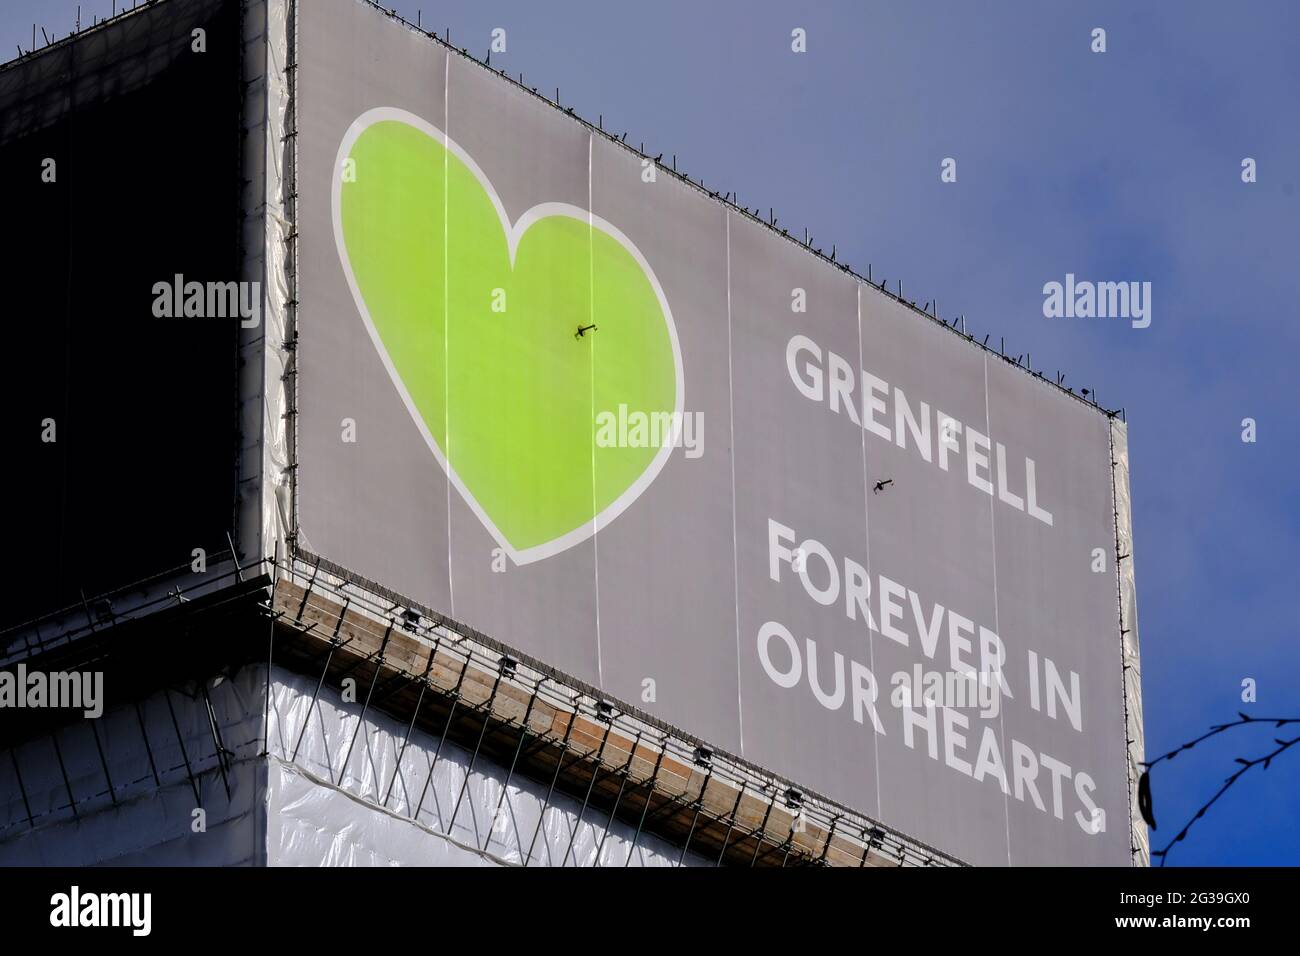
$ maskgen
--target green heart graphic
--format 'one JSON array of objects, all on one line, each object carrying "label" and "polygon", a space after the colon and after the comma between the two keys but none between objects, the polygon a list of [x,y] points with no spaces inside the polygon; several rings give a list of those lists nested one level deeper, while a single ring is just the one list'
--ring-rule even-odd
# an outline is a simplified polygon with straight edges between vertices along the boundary
[{"label": "green heart graphic", "polygon": [[[467,154],[440,131],[411,113],[385,108],[368,111],[352,124],[340,147],[333,201],[335,239],[356,304],[394,383],[437,460],[487,529],[518,564],[541,559],[582,541],[626,509],[654,479],[672,450],[683,409],[682,364],[675,326],[657,279],[639,251],[616,228],[585,210],[557,202],[536,205],[511,225],[490,183]],[[672,415],[673,431],[661,444],[597,441],[599,416],[618,415],[621,405],[628,414]]]}]

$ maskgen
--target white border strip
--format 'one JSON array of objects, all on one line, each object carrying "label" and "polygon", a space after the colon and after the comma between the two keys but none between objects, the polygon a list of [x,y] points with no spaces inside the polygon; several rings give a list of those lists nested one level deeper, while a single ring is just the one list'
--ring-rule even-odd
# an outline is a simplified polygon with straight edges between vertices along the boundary
[{"label": "white border strip", "polygon": [[1128,775],[1132,862],[1134,866],[1150,866],[1149,833],[1138,809],[1137,786],[1144,758],[1144,727],[1134,565],[1127,425],[1116,417],[1110,420],[1110,434],[1116,527],[1116,565],[1118,581],[1118,626],[1120,631],[1126,728],[1126,767]]}]

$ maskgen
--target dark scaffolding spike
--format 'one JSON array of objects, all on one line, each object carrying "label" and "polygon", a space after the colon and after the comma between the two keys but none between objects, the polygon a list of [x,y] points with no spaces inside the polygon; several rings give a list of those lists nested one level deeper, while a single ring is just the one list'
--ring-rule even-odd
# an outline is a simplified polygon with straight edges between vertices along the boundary
[{"label": "dark scaffolding spike", "polygon": [[[441,736],[428,772],[420,800],[412,819],[418,822],[419,814],[430,783],[438,762],[457,708],[461,700],[460,692],[471,658],[467,655],[456,684],[451,692],[451,702]],[[435,792],[435,806],[437,803],[437,797]]]},{"label": "dark scaffolding spike", "polygon": [[312,697],[312,701],[306,716],[289,762],[295,762],[304,736],[314,713],[317,701],[335,651],[340,645],[337,639],[337,630],[336,636],[331,639],[328,653],[325,659],[325,663]]},{"label": "dark scaffolding spike", "polygon": [[97,721],[91,720],[90,724],[97,751],[105,777],[109,792],[111,801],[114,807],[118,806],[118,802],[98,731],[96,725]]},{"label": "dark scaffolding spike", "polygon": [[282,614],[275,609],[275,599],[279,578],[279,539],[275,542],[272,560],[272,583],[268,597],[268,607],[270,622],[264,708],[263,743],[261,756],[266,756],[269,752],[269,729],[271,709],[271,689],[275,630],[278,619]]},{"label": "dark scaffolding spike", "polygon": [[75,819],[79,819],[79,814],[76,805],[76,801],[70,783],[59,745],[57,732],[51,738],[67,794],[70,802],[69,804]]},{"label": "dark scaffolding spike", "polygon": [[841,815],[837,814],[832,819],[828,833],[820,855],[818,858],[818,863],[825,864],[830,845],[834,837],[837,825],[841,818]]},{"label": "dark scaffolding spike", "polygon": [[301,622],[303,614],[314,588],[316,579],[318,575],[320,567],[321,559],[317,556],[312,572],[311,577],[308,581],[305,587],[296,618],[297,621]]},{"label": "dark scaffolding spike", "polygon": [[600,866],[601,853],[615,819],[630,773],[631,766],[636,754],[643,732],[639,729],[632,745],[627,762],[618,772],[620,776],[620,786],[611,810],[600,841],[597,846],[592,868]]},{"label": "dark scaffolding spike", "polygon": [[499,796],[497,805],[492,817],[487,838],[482,849],[486,850],[491,841],[491,834],[508,794],[510,784],[525,742],[529,734],[529,722],[533,708],[538,698],[541,685],[547,678],[543,677],[536,682],[522,721],[520,734],[511,763]]},{"label": "dark scaffolding spike", "polygon": [[742,779],[741,785],[731,812],[728,825],[719,855],[715,863],[715,867],[720,866],[725,856],[730,836],[735,826],[741,803],[745,793],[745,783]]},{"label": "dark scaffolding spike", "polygon": [[489,726],[492,709],[503,676],[499,672],[494,681],[489,697],[484,706],[483,721],[471,759],[467,767],[458,796],[453,808],[453,814],[447,826],[447,834],[452,833],[461,803],[468,788],[469,782]]},{"label": "dark scaffolding spike", "polygon": [[640,819],[628,852],[624,867],[629,866],[639,840],[654,793],[658,777],[667,749],[667,736],[660,739],[660,749],[650,777],[644,784],[646,795]]},{"label": "dark scaffolding spike", "polygon": [[215,712],[208,691],[206,681],[201,684],[203,698],[208,719],[210,733],[213,741],[219,769],[229,801],[231,794],[228,776],[227,756],[217,723]]},{"label": "dark scaffolding spike", "polygon": [[364,723],[371,699],[380,670],[385,661],[384,652],[389,641],[393,625],[392,619],[390,619],[382,640],[380,649],[374,660],[374,670],[364,704],[339,771],[338,783],[341,786],[348,763],[361,727]]},{"label": "dark scaffolding spike", "polygon": [[599,774],[601,760],[611,732],[613,724],[612,719],[606,725],[596,757],[596,764],[592,772],[583,802],[572,827],[570,840],[560,866],[562,868],[567,865],[567,861],[574,845],[579,829],[597,779]]},{"label": "dark scaffolding spike", "polygon": [[754,853],[749,864],[751,868],[756,865],[763,842],[767,824],[776,799],[775,794],[773,794],[765,810],[763,818],[755,835],[756,843]]},{"label": "dark scaffolding spike", "polygon": [[[797,824],[797,818],[792,820],[790,832],[782,843],[773,845],[769,850],[765,851],[758,857],[755,866],[770,855],[781,850],[786,850],[788,856],[788,847],[790,846]],[[782,865],[784,866],[784,857]]]},{"label": "dark scaffolding spike", "polygon": [[198,785],[193,773],[173,706],[170,697],[170,688],[164,688],[164,694],[170,716],[180,749],[187,776],[193,790],[196,807],[201,806],[202,802]]},{"label": "dark scaffolding spike", "polygon": [[34,820],[28,798],[15,752],[11,746],[10,751],[11,761],[13,765],[15,776],[22,798],[25,810],[30,827],[35,828]]},{"label": "dark scaffolding spike", "polygon": [[792,823],[790,832],[787,837],[785,843],[785,852],[782,859],[781,868],[785,867],[794,844],[794,838],[797,831],[797,822],[798,818],[796,816],[796,820]]},{"label": "dark scaffolding spike", "polygon": [[149,763],[154,780],[157,787],[161,788],[161,782],[153,753],[148,736],[145,723],[139,702],[136,702],[134,707]]},{"label": "dark scaffolding spike", "polygon": [[711,766],[706,773],[699,792],[694,802],[695,809],[686,839],[683,843],[677,866],[682,866],[701,811],[703,806],[703,799],[712,777],[713,770]]},{"label": "dark scaffolding spike", "polygon": [[543,825],[545,816],[555,789],[568,749],[569,740],[578,715],[576,711],[570,716],[567,728],[561,743],[561,752],[558,756],[555,771],[549,786],[529,848],[523,862],[524,868],[529,865],[538,835]]}]

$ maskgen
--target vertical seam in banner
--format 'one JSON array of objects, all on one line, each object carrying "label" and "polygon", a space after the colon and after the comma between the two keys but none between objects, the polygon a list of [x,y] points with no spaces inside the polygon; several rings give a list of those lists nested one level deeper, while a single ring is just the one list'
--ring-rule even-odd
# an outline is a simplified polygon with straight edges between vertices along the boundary
[{"label": "vertical seam in banner", "polygon": [[[295,236],[288,266],[292,274],[292,284],[287,286],[287,295],[293,300],[291,333],[295,348],[292,361],[293,376],[290,385],[282,398],[294,411],[285,429],[292,428],[292,441],[286,433],[286,442],[289,446],[291,486],[289,490],[291,523],[294,547],[300,543],[300,513],[298,500],[300,451],[299,396],[301,392],[301,363],[298,347],[301,318],[301,284],[298,228],[300,219],[298,156],[301,91],[299,67],[300,47],[298,41],[300,26],[298,0],[290,0],[285,11],[283,63],[288,64],[291,56],[294,69],[285,79],[282,97],[292,118],[294,137],[289,155],[292,199],[292,216],[288,224],[289,233]],[[283,164],[281,171],[279,210],[284,211]],[[270,9],[268,5],[264,10],[264,29],[269,29]],[[270,115],[264,117],[265,129],[270,130]],[[283,344],[286,328],[280,329],[280,340]]]},{"label": "vertical seam in banner", "polygon": [[[994,501],[991,495],[989,501],[991,543],[993,551],[991,565],[993,576],[994,617],[995,629],[1001,639],[1001,631],[997,579],[997,555]],[[983,365],[986,437],[992,435],[988,380],[988,358],[986,353],[983,357]],[[1012,865],[1009,809],[1010,793],[1004,790],[1004,816],[1006,827],[1007,865]],[[1000,706],[998,715],[1000,744],[1003,754],[1007,753],[1006,746],[1005,721],[1005,706]],[[1000,672],[998,690],[1001,696]],[[993,438],[989,437],[990,444]]]},{"label": "vertical seam in banner", "polygon": [[[870,583],[870,572],[869,495],[870,482],[867,471],[865,427],[860,427],[860,435],[862,452],[865,554],[867,579]],[[879,735],[872,724],[872,736],[876,791],[876,815],[883,818],[883,809],[881,805],[881,791],[879,749]],[[859,357],[858,362],[859,376],[864,368],[864,352],[861,309],[861,283],[855,283],[856,313]],[[876,673],[876,666],[874,660],[874,637],[868,627],[869,665],[873,678]],[[865,417],[865,406],[861,411]]]},{"label": "vertical seam in banner", "polygon": [[[599,581],[599,553],[598,549],[599,515],[597,508],[596,444],[593,430],[591,446],[592,492],[592,530],[597,670],[597,685],[603,689],[603,661],[601,645]],[[587,201],[588,225],[589,305],[588,325],[595,326],[594,253],[593,171],[592,163],[594,136],[588,131],[588,186]],[[595,349],[596,335],[591,335],[589,347],[591,359],[590,384],[591,393],[589,427],[594,429],[596,413],[595,404]]]},{"label": "vertical seam in banner", "polygon": [[444,112],[442,124],[443,148],[443,274],[442,278],[444,305],[443,319],[444,325],[444,434],[446,449],[447,472],[444,476],[446,482],[447,502],[447,539],[448,599],[451,616],[455,618],[453,553],[452,538],[452,483],[450,475],[452,462],[450,420],[450,380],[449,341],[451,320],[449,301],[450,276],[449,271],[449,104],[451,55],[444,53]]},{"label": "vertical seam in banner", "polygon": [[740,641],[740,619],[738,585],[739,572],[736,515],[735,451],[736,443],[734,409],[734,384],[733,369],[730,233],[731,213],[724,208],[726,259],[726,298],[728,345],[728,385],[730,440],[732,542],[733,546],[733,582],[735,606],[737,699],[738,705],[738,736],[740,756],[744,757],[743,720],[743,703]]}]

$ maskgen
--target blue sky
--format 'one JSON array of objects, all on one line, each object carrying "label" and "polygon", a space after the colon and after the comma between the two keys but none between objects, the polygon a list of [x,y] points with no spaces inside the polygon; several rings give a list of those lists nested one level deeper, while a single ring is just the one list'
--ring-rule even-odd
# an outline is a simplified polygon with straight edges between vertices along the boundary
[{"label": "blue sky", "polygon": [[[1243,711],[1255,716],[1300,715],[1300,565],[1300,415],[1296,305],[1300,298],[1300,6],[1287,2],[913,2],[874,0],[803,5],[775,2],[537,3],[448,0],[423,10],[425,26],[450,27],[452,42],[482,56],[494,27],[506,28],[508,50],[492,59],[577,111],[677,159],[678,168],[776,214],[793,233],[805,228],[858,270],[902,280],[909,299],[938,299],[943,315],[965,312],[969,328],[1032,354],[1035,367],[1097,391],[1103,405],[1125,407],[1130,427],[1137,575],[1148,754],[1160,753]],[[1300,864],[1300,746],[1266,772],[1252,770],[1175,849],[1170,864]],[[1233,770],[1232,759],[1273,749],[1271,729],[1247,727],[1159,767],[1153,780],[1160,847]],[[1042,285],[1069,272],[1082,278],[1151,281],[1154,321],[1142,331],[1119,321],[1044,319]],[[0,12],[0,40],[28,47],[33,20],[62,35],[71,28],[78,4],[64,0],[10,0]],[[82,22],[110,10],[110,0],[82,0]],[[958,183],[940,183],[940,161],[957,159]],[[806,29],[808,53],[790,53],[790,31]],[[1242,158],[1258,161],[1258,183],[1241,183]],[[1107,30],[1107,53],[1090,52],[1092,28]],[[1258,681],[1258,703],[1241,703],[1241,681]],[[1259,423],[1256,444],[1239,438],[1245,416]],[[397,10],[414,21],[418,3],[395,2]]]}]

